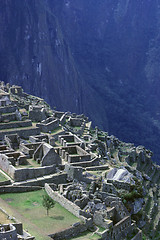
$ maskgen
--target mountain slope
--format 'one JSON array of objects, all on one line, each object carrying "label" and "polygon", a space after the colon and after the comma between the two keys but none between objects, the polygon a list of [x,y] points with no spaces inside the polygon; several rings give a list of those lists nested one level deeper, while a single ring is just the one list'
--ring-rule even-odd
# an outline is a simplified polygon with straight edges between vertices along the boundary
[{"label": "mountain slope", "polygon": [[1,8],[0,21],[1,30],[0,47],[0,72],[1,80],[22,85],[25,91],[41,96],[53,106],[57,106],[60,109],[67,109],[78,113],[83,112],[87,114],[92,120],[94,124],[116,135],[122,140],[144,145],[154,151],[157,162],[160,151],[159,150],[160,124],[159,102],[159,74],[160,51],[159,46],[159,24],[160,20],[159,7],[159,1],[155,0],[138,1],[122,0],[103,0],[99,1],[95,0],[28,0],[20,1],[2,0],[0,4]]}]

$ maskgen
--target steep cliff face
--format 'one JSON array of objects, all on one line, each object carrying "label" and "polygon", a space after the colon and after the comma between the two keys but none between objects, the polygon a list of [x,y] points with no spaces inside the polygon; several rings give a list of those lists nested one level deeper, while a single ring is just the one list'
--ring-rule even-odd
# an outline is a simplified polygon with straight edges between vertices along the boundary
[{"label": "steep cliff face", "polygon": [[159,71],[160,53],[159,45],[160,3],[156,0],[147,0],[143,1],[135,0],[86,0],[18,0],[14,1],[10,0],[2,0],[0,3],[0,24],[1,28],[0,47],[0,72],[1,80],[8,81],[22,85],[25,91],[41,96],[52,105],[62,109],[85,113],[93,120],[94,124],[116,135],[121,139],[125,141],[131,141],[137,144],[142,144],[153,150],[157,159],[159,154],[160,120],[160,107],[159,94],[160,86],[159,82],[160,70]]},{"label": "steep cliff face", "polygon": [[79,79],[78,74],[74,66],[74,61],[69,48],[65,40],[57,19],[47,6],[44,0],[37,1],[35,0],[24,1],[18,0],[15,1],[9,0],[7,1],[1,1],[0,14],[1,37],[0,40],[0,75],[2,80],[6,81],[7,79],[11,83],[22,84],[26,91],[32,93],[36,94],[44,98],[53,105],[58,106],[66,110],[70,108],[76,111],[80,111],[81,104],[80,102]]}]

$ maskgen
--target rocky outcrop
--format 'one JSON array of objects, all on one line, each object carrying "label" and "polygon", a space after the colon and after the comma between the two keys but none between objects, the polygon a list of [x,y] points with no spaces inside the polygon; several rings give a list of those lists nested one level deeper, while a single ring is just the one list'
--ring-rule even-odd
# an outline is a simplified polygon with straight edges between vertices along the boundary
[{"label": "rocky outcrop", "polygon": [[46,101],[50,103],[54,106],[61,107],[61,109],[73,109],[73,111],[80,111],[81,104],[79,95],[80,95],[79,87],[80,81],[78,71],[76,70],[74,60],[70,49],[64,37],[62,30],[56,17],[51,10],[45,0],[35,1],[36,0],[27,1],[10,1],[2,1],[0,4],[0,24],[2,32],[0,42],[0,62],[1,68],[0,72],[1,80],[7,81],[13,84],[20,84],[29,93],[33,93],[46,99]]}]

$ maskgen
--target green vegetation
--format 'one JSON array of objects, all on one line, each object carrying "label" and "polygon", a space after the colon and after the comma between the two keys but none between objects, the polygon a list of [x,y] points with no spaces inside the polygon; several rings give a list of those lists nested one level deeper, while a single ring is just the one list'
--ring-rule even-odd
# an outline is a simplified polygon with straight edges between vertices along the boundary
[{"label": "green vegetation", "polygon": [[148,214],[151,206],[152,197],[150,196],[148,196],[148,200],[144,210],[146,213],[147,214]]},{"label": "green vegetation", "polygon": [[55,206],[55,202],[50,196],[46,194],[47,195],[43,195],[43,199],[42,203],[43,207],[47,210],[47,217],[49,214],[49,210]]},{"label": "green vegetation", "polygon": [[7,179],[4,175],[4,174],[0,172],[0,182],[6,181]]},{"label": "green vegetation", "polygon": [[27,229],[31,234],[35,236],[37,240],[47,240],[51,239],[47,237],[47,235],[67,228],[73,224],[79,221],[79,219],[77,218],[57,203],[55,204],[54,208],[50,210],[50,215],[48,216],[46,215],[45,210],[42,205],[42,201],[44,193],[43,189],[38,191],[23,193],[19,193],[1,194],[0,197],[4,200],[5,200],[8,205],[8,209],[4,209],[8,212],[8,211],[12,211],[13,216],[17,218],[18,220],[23,222],[24,226],[24,229]]},{"label": "green vegetation", "polygon": [[[33,167],[40,167],[40,163],[39,165],[33,158],[31,159],[27,159],[27,160],[30,166],[31,165]],[[28,166],[27,165],[27,167],[28,167]]]},{"label": "green vegetation", "polygon": [[81,129],[81,127],[80,126],[76,126],[72,128],[74,129],[73,130],[77,131]]},{"label": "green vegetation", "polygon": [[97,240],[101,238],[96,234],[92,232],[88,231],[87,231],[83,233],[77,237],[72,238],[69,240]]},{"label": "green vegetation", "polygon": [[40,167],[40,163],[39,165],[34,159],[27,159],[27,164],[23,165],[21,165],[15,166],[16,169],[25,168],[35,168]]},{"label": "green vegetation", "polygon": [[137,214],[133,214],[132,217],[133,220],[137,222],[142,218],[143,214],[144,214],[142,208]]},{"label": "green vegetation", "polygon": [[62,128],[60,126],[58,127],[52,131],[51,130],[51,134],[55,134],[61,132],[62,130]]},{"label": "green vegetation", "polygon": [[131,185],[131,189],[130,192],[126,192],[121,194],[121,197],[124,203],[126,203],[126,201],[133,201],[137,198],[142,198],[143,196],[143,190],[142,185],[138,179],[136,178],[134,178],[135,184],[136,185]]},{"label": "green vegetation", "polygon": [[[133,192],[128,192],[121,195],[121,197],[123,200],[130,201],[134,201],[135,198],[141,198],[141,195],[135,190],[131,191]],[[124,202],[125,204],[125,201]]]},{"label": "green vegetation", "polygon": [[146,236],[143,234],[142,236],[142,240],[147,240]]},{"label": "green vegetation", "polygon": [[98,232],[102,232],[106,229],[102,227],[97,227],[99,228],[98,231]]}]

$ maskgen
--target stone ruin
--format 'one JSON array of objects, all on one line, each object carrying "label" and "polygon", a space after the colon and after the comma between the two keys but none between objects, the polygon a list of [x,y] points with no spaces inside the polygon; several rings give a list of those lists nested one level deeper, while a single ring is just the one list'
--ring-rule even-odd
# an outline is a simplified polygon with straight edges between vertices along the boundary
[{"label": "stone ruin", "polygon": [[9,147],[10,148],[15,150],[19,148],[20,143],[20,139],[18,135],[19,134],[8,134],[10,135],[5,135],[5,138],[4,139],[6,143]]},{"label": "stone ruin", "polygon": [[42,166],[46,166],[55,165],[57,166],[61,164],[62,163],[61,159],[54,149],[53,147],[46,143],[41,144],[39,147],[38,147],[34,153],[33,157],[35,161],[37,161]]},{"label": "stone ruin", "polygon": [[6,106],[11,104],[10,96],[9,93],[6,92],[1,89],[0,90],[0,106]]},{"label": "stone ruin", "polygon": [[[83,232],[93,227],[101,239],[116,240],[122,240],[128,237],[133,240],[142,240],[142,233],[131,218],[132,214],[122,200],[121,195],[129,194],[136,188],[136,184],[146,180],[146,190],[159,179],[160,173],[160,169],[151,162],[151,152],[142,147],[135,147],[131,144],[126,144],[102,131],[97,128],[91,129],[91,123],[86,116],[51,110],[43,100],[24,93],[21,87],[5,85],[4,83],[0,83],[0,88],[7,93],[10,103],[0,105],[0,167],[10,178],[10,182],[8,186],[0,186],[0,191],[4,193],[8,189],[15,191],[20,187],[44,187],[49,195],[69,211],[79,218],[83,222],[66,230],[51,236],[54,239],[64,239],[72,233],[75,237],[83,228]],[[133,199],[132,209],[135,207],[137,199]],[[22,113],[25,108],[26,114],[25,119]],[[100,227],[104,231],[97,231]],[[158,193],[158,185],[155,192]],[[60,128],[60,132],[55,131]],[[79,132],[74,132],[77,128]],[[134,237],[130,237],[132,233]]]},{"label": "stone ruin", "polygon": [[74,146],[62,147],[55,148],[57,152],[61,157],[65,161],[69,163],[73,163],[86,161],[90,161],[91,159],[91,155],[83,149],[77,145]]},{"label": "stone ruin", "polygon": [[59,127],[59,119],[55,119],[54,117],[50,117],[45,120],[41,121],[41,123],[37,123],[36,126],[40,128],[41,132],[46,132],[44,133],[50,132],[54,130]]},{"label": "stone ruin", "polygon": [[84,142],[77,136],[73,134],[68,134],[64,135],[59,135],[58,140],[61,145],[65,147],[68,146],[78,145],[82,147],[84,146]]},{"label": "stone ruin", "polygon": [[4,224],[0,225],[0,239],[5,240],[32,240],[36,239],[34,237],[27,233],[26,232],[24,236],[23,229],[23,227],[21,223],[16,224],[14,223],[12,224]]},{"label": "stone ruin", "polygon": [[40,122],[46,119],[47,117],[47,113],[44,107],[42,106],[41,106],[33,105],[35,106],[31,105],[29,107],[29,119],[31,119],[31,120],[36,122]]},{"label": "stone ruin", "polygon": [[14,85],[10,87],[9,90],[10,93],[16,95],[23,96],[23,90],[21,86],[16,86]]}]

